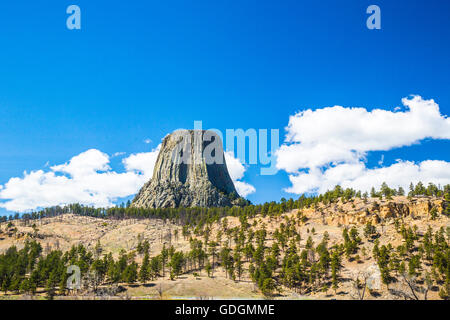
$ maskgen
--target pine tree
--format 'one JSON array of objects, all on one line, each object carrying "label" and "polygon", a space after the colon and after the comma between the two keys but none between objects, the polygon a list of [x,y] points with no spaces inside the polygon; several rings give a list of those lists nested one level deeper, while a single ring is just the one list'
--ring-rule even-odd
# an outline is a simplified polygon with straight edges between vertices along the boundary
[{"label": "pine tree", "polygon": [[338,279],[339,271],[341,267],[340,254],[338,250],[336,249],[335,249],[332,254],[331,259],[330,266],[331,264],[332,282],[332,286],[336,293],[338,286]]},{"label": "pine tree", "polygon": [[168,248],[167,250],[164,243],[161,253],[161,257],[162,271],[162,275],[164,278],[165,274],[165,266],[168,260],[169,254]]},{"label": "pine tree", "polygon": [[411,197],[415,195],[415,190],[414,185],[411,181],[409,188],[409,191],[408,196]]},{"label": "pine tree", "polygon": [[19,287],[19,291],[22,293],[28,293],[29,291],[29,280],[26,278],[24,278],[21,283]]},{"label": "pine tree", "polygon": [[243,264],[240,249],[237,247],[236,246],[237,249],[234,254],[234,257],[233,257],[235,265],[235,270],[238,277],[238,281],[240,281],[243,271]]},{"label": "pine tree", "polygon": [[149,273],[150,265],[150,261],[148,252],[146,252],[143,259],[139,273],[139,280],[143,283],[145,284],[149,279]]},{"label": "pine tree", "polygon": [[377,194],[374,187],[372,187],[370,193],[370,197],[373,198],[377,197]]},{"label": "pine tree", "polygon": [[177,277],[181,274],[182,268],[184,261],[184,256],[182,252],[174,252],[172,255],[170,263],[170,269],[171,267],[170,275],[170,279],[172,280]]},{"label": "pine tree", "polygon": [[57,282],[57,276],[55,271],[51,272],[49,277],[47,281],[46,287],[46,291],[47,295],[46,294],[47,299],[52,300],[53,300],[54,297],[56,293],[55,291],[55,287]]},{"label": "pine tree", "polygon": [[211,272],[212,270],[211,263],[208,261],[205,267],[205,269],[207,273],[208,277],[211,277]]},{"label": "pine tree", "polygon": [[382,245],[378,252],[378,256],[374,258],[376,258],[381,275],[382,282],[388,286],[391,280],[389,265],[390,259],[389,252],[388,248],[384,245]]},{"label": "pine tree", "polygon": [[[449,190],[445,193],[444,200],[445,198],[444,206],[445,206],[444,210],[444,214],[448,217],[450,217],[450,190]],[[449,187],[448,189],[450,189]]]},{"label": "pine tree", "polygon": [[122,280],[127,283],[131,284],[136,282],[138,276],[138,272],[137,271],[138,267],[137,263],[133,261],[126,267],[122,275]]},{"label": "pine tree", "polygon": [[262,293],[266,296],[271,296],[276,288],[276,284],[273,278],[265,278],[262,283],[261,289]]},{"label": "pine tree", "polygon": [[102,246],[101,248],[100,240],[97,240],[97,241],[96,245],[94,249],[95,255],[96,258],[100,257],[100,256],[103,251]]},{"label": "pine tree", "polygon": [[437,207],[433,207],[430,211],[430,217],[433,221],[434,220],[438,217],[438,212],[436,208]]},{"label": "pine tree", "polygon": [[154,257],[152,258],[150,264],[150,276],[152,280],[156,278],[159,275],[161,268],[162,257],[160,255],[156,257]]}]

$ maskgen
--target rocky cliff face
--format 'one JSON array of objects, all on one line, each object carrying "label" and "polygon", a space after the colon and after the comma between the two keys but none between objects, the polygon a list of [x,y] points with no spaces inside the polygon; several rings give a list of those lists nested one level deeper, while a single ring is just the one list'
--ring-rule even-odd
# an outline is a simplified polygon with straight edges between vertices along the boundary
[{"label": "rocky cliff face", "polygon": [[225,161],[221,138],[211,131],[191,130],[179,130],[165,137],[155,165],[152,179],[144,185],[131,204],[135,207],[154,208],[183,207],[216,207],[233,205],[240,200],[233,183],[229,175]]},{"label": "rocky cliff face", "polygon": [[433,207],[440,216],[444,208],[444,202],[442,199],[425,197],[418,197],[410,200],[405,197],[395,197],[395,199],[388,201],[381,201],[372,198],[366,203],[361,200],[356,199],[346,204],[339,202],[335,204],[315,209],[314,208],[302,209],[305,215],[312,218],[322,217],[324,224],[331,225],[362,225],[369,222],[373,225],[384,223],[391,222],[396,218],[404,218],[409,217],[413,219],[431,219],[431,211]]}]

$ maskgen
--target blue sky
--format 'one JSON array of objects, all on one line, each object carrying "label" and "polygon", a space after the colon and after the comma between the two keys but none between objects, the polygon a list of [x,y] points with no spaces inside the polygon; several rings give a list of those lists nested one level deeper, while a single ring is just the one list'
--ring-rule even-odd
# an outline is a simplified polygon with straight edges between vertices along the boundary
[{"label": "blue sky", "polygon": [[[401,99],[412,94],[435,100],[443,117],[450,114],[450,29],[448,19],[450,3],[443,1],[197,1],[141,1],[131,4],[125,1],[26,1],[18,0],[0,4],[0,185],[4,185],[13,177],[23,178],[23,171],[49,170],[46,164],[59,165],[90,149],[96,149],[109,155],[122,151],[127,155],[151,151],[166,134],[178,128],[192,128],[194,120],[202,120],[205,128],[255,128],[280,129],[280,144],[291,116],[302,110],[336,106],[391,110],[402,105]],[[368,151],[365,158],[367,168],[374,168],[384,154],[383,166],[393,165],[397,159],[419,162],[427,160],[449,161],[450,156],[449,139],[427,139],[410,146]],[[242,180],[254,186],[256,191],[247,197],[256,203],[297,195],[282,190],[290,187],[289,173],[284,170],[273,176],[260,176],[259,165],[248,167]],[[66,7],[75,3],[81,8],[82,30],[66,29]],[[375,3],[381,8],[382,30],[368,30],[366,8]],[[109,165],[118,172],[124,171],[120,157],[111,157]]]}]

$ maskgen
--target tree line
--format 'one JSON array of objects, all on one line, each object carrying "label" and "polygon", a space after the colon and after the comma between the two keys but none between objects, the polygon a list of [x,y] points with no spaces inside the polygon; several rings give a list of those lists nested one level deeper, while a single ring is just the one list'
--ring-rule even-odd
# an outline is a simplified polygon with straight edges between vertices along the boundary
[{"label": "tree line", "polygon": [[[110,219],[164,219],[180,225],[202,225],[206,223],[217,222],[222,218],[228,216],[238,217],[244,215],[250,218],[259,214],[263,216],[272,215],[280,215],[288,210],[305,208],[322,203],[326,205],[340,200],[345,203],[353,198],[368,199],[369,193],[355,190],[351,188],[342,189],[338,184],[334,189],[318,195],[301,195],[297,200],[281,198],[279,202],[274,201],[256,205],[248,204],[241,206],[202,208],[198,207],[194,208],[137,208],[132,206],[130,201],[111,208],[98,208],[77,204],[71,204],[64,206],[55,206],[34,212],[0,217],[0,222],[22,219],[26,221],[35,220],[71,213],[76,215]],[[411,183],[407,197],[427,196],[444,197],[445,202],[443,214],[450,215],[450,184],[443,187],[430,183],[426,188],[421,181],[415,185]],[[369,196],[373,198],[390,199],[394,196],[404,196],[405,192],[402,187],[394,189],[383,183],[377,192],[373,187]]]}]

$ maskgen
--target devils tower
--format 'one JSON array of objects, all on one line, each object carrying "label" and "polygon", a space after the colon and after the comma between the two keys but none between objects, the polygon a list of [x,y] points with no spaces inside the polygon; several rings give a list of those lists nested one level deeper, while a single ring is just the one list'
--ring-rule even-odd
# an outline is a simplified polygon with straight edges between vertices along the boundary
[{"label": "devils tower", "polygon": [[242,202],[237,193],[235,187],[227,169],[221,140],[219,136],[212,131],[196,130],[178,130],[164,138],[154,169],[152,179],[143,186],[133,201],[132,206],[136,207],[151,208],[202,207],[218,207],[229,206]]}]

